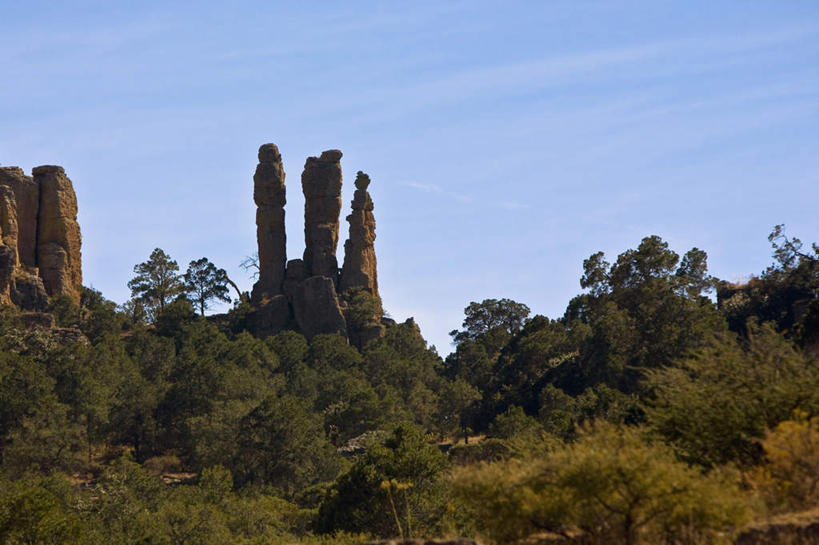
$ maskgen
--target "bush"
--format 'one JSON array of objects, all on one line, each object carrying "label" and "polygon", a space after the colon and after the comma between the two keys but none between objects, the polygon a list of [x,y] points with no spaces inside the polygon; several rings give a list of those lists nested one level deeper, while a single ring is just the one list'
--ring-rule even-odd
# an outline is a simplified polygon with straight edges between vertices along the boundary
[{"label": "bush", "polygon": [[730,462],[752,465],[761,463],[763,453],[759,442],[764,436],[766,430],[789,418],[794,409],[816,412],[819,408],[819,367],[768,324],[758,325],[752,321],[748,325],[747,339],[738,340],[731,336],[717,336],[692,357],[679,363],[676,367],[650,372],[648,379],[654,395],[647,412],[649,423],[689,461],[709,467]]},{"label": "bush", "polygon": [[766,433],[765,439],[761,442],[765,452],[766,462],[753,472],[753,479],[768,506],[776,511],[785,510],[806,510],[819,504],[819,415],[809,419],[806,413],[797,410],[792,420],[782,422],[774,429]]},{"label": "bush", "polygon": [[646,443],[639,429],[601,425],[581,435],[578,442],[544,455],[532,455],[501,462],[457,469],[452,480],[456,497],[466,506],[479,530],[492,540],[502,542],[523,538],[538,532],[547,531],[566,536],[581,532],[590,544],[697,543],[716,537],[745,520],[749,510],[741,499],[735,482],[727,476],[713,473],[708,477],[677,460],[671,450],[663,445]]}]

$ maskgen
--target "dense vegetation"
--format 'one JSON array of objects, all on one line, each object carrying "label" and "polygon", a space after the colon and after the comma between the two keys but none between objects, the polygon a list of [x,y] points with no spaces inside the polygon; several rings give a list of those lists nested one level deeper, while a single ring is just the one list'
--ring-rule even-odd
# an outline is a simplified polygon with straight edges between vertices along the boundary
[{"label": "dense vegetation", "polygon": [[[135,268],[132,300],[120,307],[86,288],[79,307],[60,297],[50,307],[59,328],[32,328],[30,317],[4,307],[0,318],[0,542],[90,544],[352,543],[373,537],[475,535],[505,543],[535,533],[585,537],[595,543],[711,543],[726,540],[746,521],[772,513],[806,509],[819,504],[819,249],[786,237],[780,225],[771,236],[776,263],[741,287],[709,277],[705,253],[695,248],[680,257],[659,237],[648,237],[609,264],[601,252],[585,260],[580,293],[558,319],[530,315],[526,305],[502,298],[468,305],[462,330],[452,332],[455,351],[444,360],[425,343],[412,322],[389,325],[384,336],[358,350],[336,335],[318,335],[310,342],[293,330],[261,340],[242,330],[248,303],[242,295],[227,315],[203,316],[211,301],[226,300],[233,281],[205,259],[192,262],[186,274],[160,248]],[[345,294],[355,313],[371,317],[376,302],[361,292]]]}]

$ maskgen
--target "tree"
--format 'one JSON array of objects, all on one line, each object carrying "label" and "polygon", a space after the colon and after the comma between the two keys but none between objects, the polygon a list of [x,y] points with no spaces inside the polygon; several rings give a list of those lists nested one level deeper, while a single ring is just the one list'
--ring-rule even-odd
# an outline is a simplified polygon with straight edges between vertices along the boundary
[{"label": "tree", "polygon": [[233,469],[237,484],[245,484],[250,482],[271,484],[290,495],[320,481],[332,479],[338,472],[340,460],[335,451],[325,439],[320,416],[311,412],[303,401],[290,395],[279,397],[271,395],[239,422],[236,445],[237,453]]},{"label": "tree", "polygon": [[712,302],[705,295],[714,283],[707,273],[707,254],[694,247],[681,259],[658,235],[642,238],[638,248],[624,251],[611,266],[600,252],[584,261],[584,272],[580,284],[588,293],[577,296],[570,303],[561,322],[571,330],[586,329],[587,337],[581,344],[578,358],[567,363],[575,368],[562,370],[566,378],[559,386],[577,393],[602,381],[627,393],[637,391],[645,369],[667,366],[704,344],[708,336],[723,329],[725,325]]},{"label": "tree", "polygon": [[498,300],[494,299],[485,299],[480,303],[472,302],[463,310],[466,316],[463,322],[464,331],[453,331],[450,334],[456,344],[465,340],[475,340],[498,329],[510,336],[518,330],[530,313],[530,309],[525,305],[506,298]]},{"label": "tree", "polygon": [[199,309],[202,316],[212,300],[222,301],[229,303],[231,299],[227,294],[229,280],[225,270],[216,268],[207,258],[203,258],[190,262],[184,277],[184,282],[190,299]]},{"label": "tree", "polygon": [[259,261],[258,252],[255,252],[253,255],[247,256],[240,262],[239,266],[247,273],[248,273],[252,280],[258,279],[259,273]]},{"label": "tree", "polygon": [[179,295],[185,293],[185,287],[178,272],[179,268],[177,263],[160,248],[155,248],[147,261],[134,266],[135,277],[128,282],[128,286],[131,290],[132,296],[140,299],[153,314],[157,311],[164,309],[166,305]]},{"label": "tree", "polygon": [[427,443],[420,429],[405,425],[397,427],[383,444],[370,444],[365,453],[355,461],[349,471],[338,478],[319,508],[317,526],[320,532],[331,533],[341,530],[370,533],[386,538],[420,531],[421,535],[434,530],[445,509],[441,475],[448,464],[445,456],[434,446]]}]

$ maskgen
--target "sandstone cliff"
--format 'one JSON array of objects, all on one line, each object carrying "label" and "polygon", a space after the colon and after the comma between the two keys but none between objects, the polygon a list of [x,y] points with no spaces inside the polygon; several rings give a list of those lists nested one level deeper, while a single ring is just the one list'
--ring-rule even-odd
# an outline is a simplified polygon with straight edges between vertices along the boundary
[{"label": "sandstone cliff", "polygon": [[37,227],[37,265],[47,293],[51,296],[66,295],[79,305],[82,282],[81,255],[81,237],[77,217],[77,201],[72,184],[61,166],[41,166],[33,169],[34,180],[39,186],[39,209]]},{"label": "sandstone cliff", "polygon": [[2,241],[0,248],[0,302],[11,303],[27,310],[42,310],[47,306],[48,296],[66,295],[79,304],[82,283],[81,238],[77,217],[77,201],[72,184],[60,166],[41,166],[33,169],[33,177],[26,176],[18,167],[0,167],[0,237]]}]

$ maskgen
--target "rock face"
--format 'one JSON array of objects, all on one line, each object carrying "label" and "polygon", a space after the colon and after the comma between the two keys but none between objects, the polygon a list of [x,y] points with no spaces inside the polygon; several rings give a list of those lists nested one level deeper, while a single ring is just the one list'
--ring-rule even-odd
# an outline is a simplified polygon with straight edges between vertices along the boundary
[{"label": "rock face", "polygon": [[370,177],[359,170],[355,182],[356,189],[352,203],[352,213],[346,218],[349,223],[349,237],[344,246],[345,254],[339,285],[339,291],[344,291],[351,288],[363,288],[378,298],[377,265],[374,247],[375,233],[375,221],[373,213],[373,204],[367,188],[370,183]]},{"label": "rock face", "polygon": [[13,266],[18,265],[18,243],[19,239],[16,198],[12,189],[7,186],[0,186],[0,233],[2,245],[9,248],[13,255]]},{"label": "rock face", "polygon": [[33,169],[33,177],[26,176],[18,167],[0,167],[0,234],[2,241],[0,248],[0,301],[17,305],[26,310],[42,310],[48,305],[48,296],[66,295],[79,304],[82,283],[80,230],[77,221],[77,201],[72,184],[60,166],[41,166]]},{"label": "rock face", "polygon": [[309,339],[320,333],[328,334],[332,333],[347,337],[347,327],[336,292],[333,279],[323,276],[313,276],[299,283],[293,295],[292,302],[296,320],[303,334]]},{"label": "rock face", "polygon": [[285,202],[284,172],[281,166],[281,157],[275,145],[266,143],[259,150],[259,165],[254,176],[254,198],[258,207],[257,214],[260,277],[254,288],[251,302],[254,308],[248,318],[248,326],[258,337],[273,334],[294,323],[308,339],[317,334],[338,334],[357,344],[383,335],[380,313],[362,326],[352,326],[346,317],[352,315],[349,304],[339,296],[341,290],[353,287],[364,288],[377,297],[377,277],[374,247],[375,225],[372,202],[367,191],[369,177],[359,172],[350,220],[350,238],[345,245],[344,271],[340,278],[336,252],[338,243],[341,202],[342,174],[340,162],[343,153],[337,150],[324,151],[320,156],[307,158],[302,176],[302,187],[305,198],[305,250],[302,258],[285,262],[284,206]]},{"label": "rock face", "polygon": [[338,264],[336,256],[339,226],[339,216],[341,208],[341,197],[342,175],[340,163],[342,153],[337,150],[323,151],[320,157],[309,157],[306,161],[302,179],[302,188],[305,199],[305,242],[304,263],[309,276],[322,276],[331,278],[335,284],[338,274]]},{"label": "rock face", "polygon": [[37,267],[37,262],[36,254],[37,246],[38,218],[40,203],[40,191],[39,184],[31,177],[24,175],[22,169],[15,167],[1,167],[0,172],[0,186],[8,187],[15,194],[16,211],[18,226],[18,260],[20,264],[30,267]]},{"label": "rock face", "polygon": [[72,184],[61,166],[41,166],[33,169],[33,176],[40,188],[40,200],[37,235],[37,265],[47,293],[51,296],[63,294],[68,296],[79,305],[82,281],[81,260],[81,238],[79,226],[77,222],[77,201]]},{"label": "rock face", "polygon": [[285,175],[279,150],[275,144],[265,144],[260,147],[258,154],[259,163],[254,174],[254,200],[257,206],[256,218],[259,266],[259,278],[253,289],[252,300],[258,304],[266,298],[281,294],[285,275],[286,255],[285,206],[286,202]]}]

